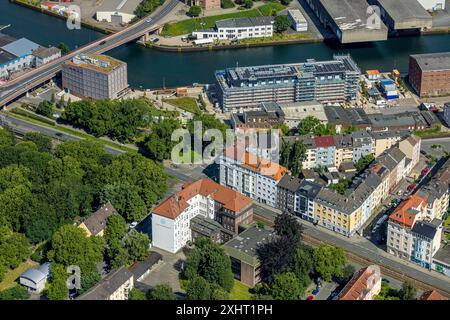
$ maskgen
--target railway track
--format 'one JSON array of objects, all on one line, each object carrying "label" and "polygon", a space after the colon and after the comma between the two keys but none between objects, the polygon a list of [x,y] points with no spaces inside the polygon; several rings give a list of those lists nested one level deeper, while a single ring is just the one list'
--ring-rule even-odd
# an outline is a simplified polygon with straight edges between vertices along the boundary
[{"label": "railway track", "polygon": [[[399,270],[392,269],[380,264],[376,261],[371,260],[350,252],[345,251],[345,255],[349,260],[365,267],[370,265],[375,264],[379,265],[381,272],[385,275],[393,278],[402,282],[408,281],[415,285],[418,288],[424,291],[435,290],[444,296],[450,299],[450,293],[440,288],[433,287],[426,283],[406,275]],[[303,241],[308,244],[314,247],[317,247],[327,242],[316,238],[306,234],[303,234]],[[274,225],[273,221],[257,214],[255,214],[255,220],[260,221],[270,226]]]}]

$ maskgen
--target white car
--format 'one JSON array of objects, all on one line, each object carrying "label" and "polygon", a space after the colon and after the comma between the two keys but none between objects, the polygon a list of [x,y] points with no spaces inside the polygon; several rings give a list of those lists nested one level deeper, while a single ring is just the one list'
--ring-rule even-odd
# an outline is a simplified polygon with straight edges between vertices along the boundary
[{"label": "white car", "polygon": [[130,224],[130,228],[133,229],[138,225],[138,222],[133,222]]},{"label": "white car", "polygon": [[147,23],[151,22],[152,19],[150,18],[146,20]]}]

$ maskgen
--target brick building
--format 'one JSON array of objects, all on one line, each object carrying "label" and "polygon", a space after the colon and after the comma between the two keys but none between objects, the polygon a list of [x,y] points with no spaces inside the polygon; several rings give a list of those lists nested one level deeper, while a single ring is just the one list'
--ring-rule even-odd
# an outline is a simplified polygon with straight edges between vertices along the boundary
[{"label": "brick building", "polygon": [[409,71],[409,81],[411,85],[419,95],[421,97],[450,95],[450,52],[442,52],[444,53],[423,54],[410,56]]}]

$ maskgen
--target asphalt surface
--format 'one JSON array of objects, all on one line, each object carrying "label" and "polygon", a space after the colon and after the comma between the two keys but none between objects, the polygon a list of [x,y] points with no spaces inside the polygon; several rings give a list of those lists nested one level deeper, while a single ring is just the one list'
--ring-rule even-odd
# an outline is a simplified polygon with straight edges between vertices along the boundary
[{"label": "asphalt surface", "polygon": [[179,2],[178,0],[167,0],[167,3],[158,11],[153,15],[147,17],[133,25],[132,25],[120,32],[99,39],[76,50],[75,50],[59,59],[30,72],[17,80],[16,82],[12,81],[11,85],[6,85],[2,88],[0,88],[0,107],[1,107],[8,103],[17,92],[26,92],[25,87],[40,81],[59,72],[61,70],[61,66],[75,55],[85,53],[85,54],[101,52],[105,52],[115,47],[117,43],[120,43],[133,36],[158,25],[156,24],[174,9]]}]

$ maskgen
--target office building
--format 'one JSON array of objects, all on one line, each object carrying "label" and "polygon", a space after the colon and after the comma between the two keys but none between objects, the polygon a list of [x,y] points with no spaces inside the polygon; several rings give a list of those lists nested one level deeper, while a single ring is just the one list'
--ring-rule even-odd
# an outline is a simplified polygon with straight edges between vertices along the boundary
[{"label": "office building", "polygon": [[71,60],[65,63],[62,68],[62,82],[63,88],[67,90],[72,94],[83,98],[100,99],[114,99],[118,98],[125,93],[128,87],[127,68],[127,64],[108,56],[103,55],[83,54],[75,57]]},{"label": "office building", "polygon": [[273,28],[274,18],[262,16],[263,17],[256,17],[234,18],[220,20],[216,22],[215,28],[211,29],[203,29],[192,32],[192,35],[198,39],[209,39],[230,40],[252,38],[269,37],[273,37]]},{"label": "office building", "polygon": [[181,190],[164,201],[152,210],[152,245],[172,253],[176,253],[197,236],[204,236],[220,243],[227,241],[238,234],[240,225],[250,224],[253,220],[252,200],[240,193],[220,185],[207,178],[195,182],[185,184]]},{"label": "office building", "polygon": [[258,247],[275,239],[276,235],[273,230],[266,228],[261,228],[253,227],[246,230],[236,237],[228,242],[223,247],[224,250],[230,258],[231,262],[231,268],[235,279],[240,281],[248,286],[253,287],[261,281],[261,267],[257,252]]},{"label": "office building", "polygon": [[315,100],[322,103],[337,103],[355,99],[359,89],[359,81],[360,71],[357,65],[349,55],[336,55],[332,61],[316,61],[311,59],[304,63],[296,64],[274,65],[247,67],[238,67],[217,71],[215,75],[218,89],[218,96],[224,112],[241,112],[245,110],[258,107],[263,102],[276,102],[280,104]]},{"label": "office building", "polygon": [[420,97],[426,97],[448,95],[450,94],[450,52],[444,52],[440,53],[411,55],[409,65],[409,81],[411,85]]}]

